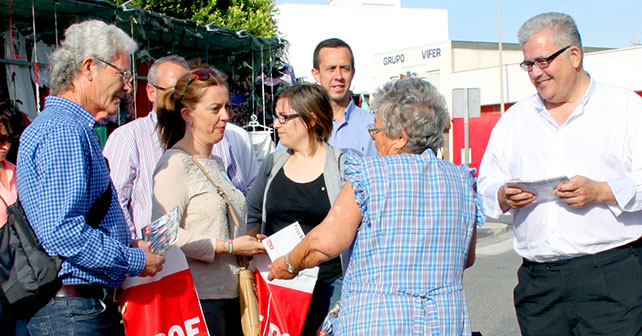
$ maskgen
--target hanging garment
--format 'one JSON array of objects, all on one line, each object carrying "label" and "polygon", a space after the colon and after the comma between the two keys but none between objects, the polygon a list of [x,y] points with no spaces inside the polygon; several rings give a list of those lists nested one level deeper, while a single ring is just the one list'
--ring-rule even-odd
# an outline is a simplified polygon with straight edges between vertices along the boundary
[{"label": "hanging garment", "polygon": [[[10,99],[15,102],[15,106],[27,115],[31,121],[37,116],[37,110],[35,98],[34,85],[31,79],[32,68],[28,66],[13,64],[7,64],[6,67],[8,92]],[[26,52],[26,44],[25,37],[14,28],[13,31],[14,36],[13,41],[14,46],[12,50],[22,57],[22,60],[27,61]],[[4,33],[5,59],[11,60],[17,58],[12,54],[11,43],[11,36],[8,30]]]}]

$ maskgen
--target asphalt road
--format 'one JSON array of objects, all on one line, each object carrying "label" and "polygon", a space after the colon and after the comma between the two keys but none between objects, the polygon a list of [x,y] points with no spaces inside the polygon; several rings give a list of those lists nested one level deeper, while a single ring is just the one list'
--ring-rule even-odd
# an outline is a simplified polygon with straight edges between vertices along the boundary
[{"label": "asphalt road", "polygon": [[513,290],[517,282],[516,273],[522,259],[512,250],[512,241],[513,237],[512,230],[493,237],[486,238],[479,242],[477,248],[477,256],[475,264],[464,272],[464,289],[466,293],[471,319],[472,331],[480,331],[483,336],[516,336],[520,335],[513,304]]}]

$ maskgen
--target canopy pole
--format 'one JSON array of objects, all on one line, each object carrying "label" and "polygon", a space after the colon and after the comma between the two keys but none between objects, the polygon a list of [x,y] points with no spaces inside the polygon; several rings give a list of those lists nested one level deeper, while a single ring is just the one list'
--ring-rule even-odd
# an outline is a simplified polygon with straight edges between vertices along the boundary
[{"label": "canopy pole", "polygon": [[35,20],[35,16],[34,1],[32,0],[32,22],[34,38],[33,37],[34,43],[33,49],[34,63],[35,84],[36,102],[37,109],[36,111],[36,115],[40,114],[41,108],[40,101],[39,84],[38,63],[37,44],[37,40]]},{"label": "canopy pole", "polygon": [[263,121],[263,125],[267,124],[266,123],[265,98],[265,80],[264,65],[263,60],[264,56],[263,53],[263,49],[261,46],[261,81],[262,101]]}]

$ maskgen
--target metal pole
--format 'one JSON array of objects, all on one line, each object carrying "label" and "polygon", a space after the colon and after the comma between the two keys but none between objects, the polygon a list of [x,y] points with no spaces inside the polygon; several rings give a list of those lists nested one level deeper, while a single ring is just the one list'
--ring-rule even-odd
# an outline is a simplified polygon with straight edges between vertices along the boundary
[{"label": "metal pole", "polygon": [[500,9],[499,0],[496,0],[497,11],[498,19],[498,35],[499,57],[500,83],[500,111],[503,116],[505,110],[504,93],[504,74],[503,51],[502,39],[501,20],[501,13]]},{"label": "metal pole", "polygon": [[465,145],[464,143],[465,149],[465,153],[464,163],[468,165],[470,163],[469,160],[469,112],[468,95],[469,89],[467,88],[465,89],[464,98],[464,127]]}]

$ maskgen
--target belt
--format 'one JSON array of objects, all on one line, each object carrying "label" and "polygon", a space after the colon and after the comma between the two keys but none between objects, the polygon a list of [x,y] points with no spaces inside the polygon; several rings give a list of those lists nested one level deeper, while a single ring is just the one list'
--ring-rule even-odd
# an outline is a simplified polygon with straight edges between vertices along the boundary
[{"label": "belt", "polygon": [[588,264],[600,264],[604,262],[609,262],[610,260],[620,258],[620,256],[625,254],[630,249],[635,250],[642,249],[642,238],[639,239],[621,246],[617,247],[591,255],[586,255],[568,259],[546,262],[536,262],[528,260],[524,258],[522,265],[533,270],[544,269],[549,270],[556,270],[560,269],[582,267]]},{"label": "belt", "polygon": [[92,298],[105,301],[110,301],[117,302],[120,292],[120,288],[103,287],[103,286],[87,284],[80,285],[76,285],[64,284],[58,291],[55,296],[59,298],[74,297],[88,298]]}]

